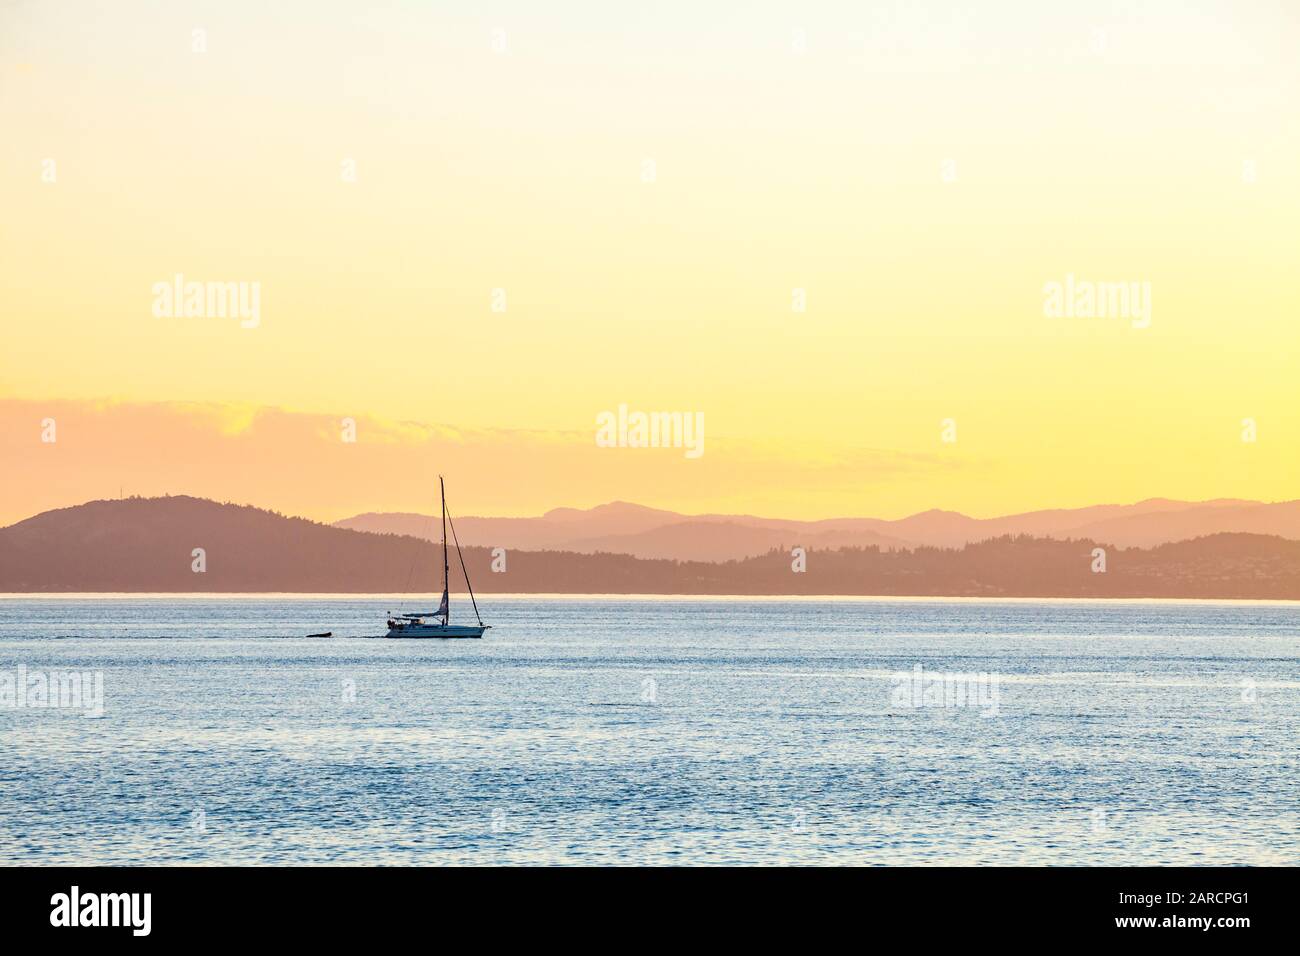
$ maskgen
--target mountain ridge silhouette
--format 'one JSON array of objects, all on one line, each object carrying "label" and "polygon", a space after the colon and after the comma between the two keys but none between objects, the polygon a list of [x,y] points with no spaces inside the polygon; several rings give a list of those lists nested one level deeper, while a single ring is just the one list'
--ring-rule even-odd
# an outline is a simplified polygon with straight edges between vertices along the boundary
[{"label": "mountain ridge silhouette", "polygon": [[[1227,599],[1300,599],[1300,541],[1248,532],[1221,532],[1146,548],[1124,548],[1086,538],[1063,539],[1006,534],[959,546],[817,548],[787,529],[787,540],[757,556],[713,562],[644,558],[609,552],[582,553],[545,549],[505,549],[506,573],[494,573],[492,548],[467,545],[464,555],[476,592],[551,593],[966,596],[1009,597],[1153,597]],[[89,592],[239,592],[434,593],[441,588],[441,550],[432,542],[411,536],[371,533],[328,525],[259,508],[184,496],[101,500],[41,513],[0,530],[0,591],[24,593]],[[795,572],[791,548],[806,548],[806,571]],[[1106,573],[1095,573],[1095,548],[1106,551]],[[202,549],[205,570],[194,572],[194,549]]]},{"label": "mountain ridge silhouette", "polygon": [[[958,546],[1008,534],[1033,534],[1060,539],[1092,537],[1115,546],[1149,547],[1224,531],[1273,534],[1300,541],[1300,500],[1268,503],[1224,498],[1196,503],[1155,497],[1129,505],[1107,504],[1071,509],[1049,509],[983,519],[936,508],[897,519],[836,518],[805,521],[744,515],[709,514],[687,515],[625,502],[613,502],[588,509],[553,509],[536,518],[457,517],[462,543],[498,547],[546,548],[587,553],[607,551],[647,558],[717,561],[756,556],[784,543],[793,532],[811,546],[909,548],[921,546]],[[436,518],[408,513],[366,513],[334,522],[335,526],[357,530],[437,538]]]}]

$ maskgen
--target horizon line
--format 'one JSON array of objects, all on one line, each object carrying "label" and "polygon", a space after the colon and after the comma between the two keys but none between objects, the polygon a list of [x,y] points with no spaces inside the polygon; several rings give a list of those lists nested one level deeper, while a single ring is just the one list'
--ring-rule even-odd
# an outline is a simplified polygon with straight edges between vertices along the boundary
[{"label": "horizon line", "polygon": [[[841,514],[820,518],[788,518],[751,512],[684,512],[617,498],[589,506],[556,505],[539,514],[462,514],[461,519],[514,520],[541,520],[554,511],[563,510],[589,513],[597,509],[618,505],[625,505],[687,519],[736,518],[783,521],[811,524],[841,520],[863,520],[895,523],[934,513],[955,516],[975,521],[989,521],[1057,511],[1065,512],[1108,507],[1130,508],[1150,502],[1163,502],[1192,506],[1212,505],[1217,502],[1234,503],[1243,506],[1265,506],[1300,502],[1300,497],[1269,500],[1223,496],[1195,500],[1155,496],[1149,496],[1130,502],[1105,501],[1082,505],[1040,508],[981,516],[936,506],[893,518],[864,514]],[[150,501],[185,498],[221,505],[250,508],[335,528],[339,522],[366,516],[399,516],[436,517],[433,513],[367,510],[357,512],[329,521],[279,511],[275,508],[250,502],[223,500],[185,492],[169,493],[154,495],[122,494],[118,496],[94,498],[37,511],[1,527],[10,527],[42,515],[103,502]]]}]

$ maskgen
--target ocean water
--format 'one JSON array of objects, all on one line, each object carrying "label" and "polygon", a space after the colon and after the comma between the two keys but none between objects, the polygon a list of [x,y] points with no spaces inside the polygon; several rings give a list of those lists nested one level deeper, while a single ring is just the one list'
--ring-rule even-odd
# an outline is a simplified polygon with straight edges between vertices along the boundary
[{"label": "ocean water", "polygon": [[[487,597],[483,613],[494,627],[481,642],[372,640],[397,597],[0,597],[0,864],[1291,864],[1300,862],[1300,606],[1113,602],[523,598]],[[19,706],[21,668],[27,677],[71,670],[102,675],[102,716],[87,696],[67,707]]]}]

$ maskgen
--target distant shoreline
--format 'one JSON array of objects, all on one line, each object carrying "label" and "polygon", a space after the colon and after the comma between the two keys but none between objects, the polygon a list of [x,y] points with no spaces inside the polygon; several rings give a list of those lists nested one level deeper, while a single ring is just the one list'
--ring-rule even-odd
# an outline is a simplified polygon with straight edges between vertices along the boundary
[{"label": "distant shoreline", "polygon": [[[625,600],[675,602],[850,603],[1100,604],[1220,605],[1300,607],[1300,600],[1286,599],[1137,597],[911,595],[779,594],[750,595],[744,594],[520,592],[475,593],[485,603],[499,599],[510,600],[580,601]],[[167,592],[163,591],[117,592],[28,592],[0,592],[0,601],[41,599],[68,600],[106,599],[113,600],[155,599],[160,600],[267,600],[274,599],[298,601],[325,600],[386,600],[410,602],[415,598],[428,595],[409,593],[317,592]]]},{"label": "distant shoreline", "polygon": [[[769,598],[904,598],[1075,599],[1086,598],[1271,601],[1300,601],[1300,540],[1248,532],[1221,532],[1144,548],[1120,548],[1103,541],[1007,534],[954,548],[929,546],[912,548],[790,546],[727,561],[644,558],[627,553],[516,549],[467,544],[452,562],[452,589],[463,593],[466,576],[481,596],[498,594]],[[183,497],[102,501],[42,515],[0,531],[0,592],[19,594],[75,594],[426,595],[442,593],[444,556],[438,545],[418,538],[329,527],[252,508]]]}]

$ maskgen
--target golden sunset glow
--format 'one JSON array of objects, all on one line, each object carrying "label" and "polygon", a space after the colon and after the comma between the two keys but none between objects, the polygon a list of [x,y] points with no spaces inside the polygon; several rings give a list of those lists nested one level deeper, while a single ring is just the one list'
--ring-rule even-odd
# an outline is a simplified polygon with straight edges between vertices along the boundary
[{"label": "golden sunset glow", "polygon": [[[407,3],[359,13],[331,3],[156,8],[7,5],[0,13],[0,288],[5,343],[0,355],[0,523],[96,497],[173,492],[244,501],[328,521],[363,510],[428,510],[435,474],[455,472],[461,513],[517,514],[624,499],[681,511],[894,517],[938,506],[980,515],[1148,498],[1300,498],[1300,14],[1283,4],[1154,4],[1139,15],[1065,13],[1025,1],[954,13],[950,5],[789,4],[747,8],[743,20],[686,2],[626,10],[571,3],[562,23],[520,3],[477,17]],[[704,452],[596,447],[596,417],[619,406],[704,414]],[[156,317],[153,287],[179,274],[198,282],[259,283],[260,318]],[[1065,280],[1150,283],[1150,324],[1124,317],[1047,317],[1044,287]],[[41,442],[44,419],[57,422],[58,442]],[[356,443],[341,440],[344,419],[356,422]]]}]

